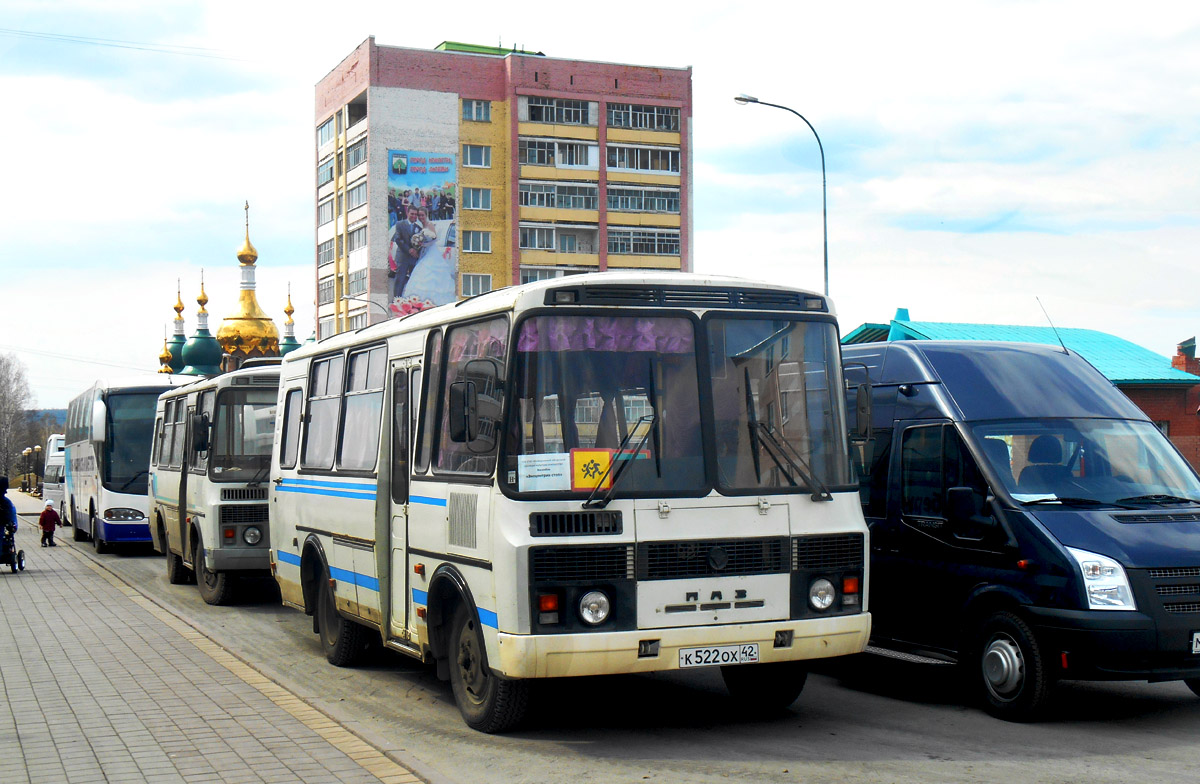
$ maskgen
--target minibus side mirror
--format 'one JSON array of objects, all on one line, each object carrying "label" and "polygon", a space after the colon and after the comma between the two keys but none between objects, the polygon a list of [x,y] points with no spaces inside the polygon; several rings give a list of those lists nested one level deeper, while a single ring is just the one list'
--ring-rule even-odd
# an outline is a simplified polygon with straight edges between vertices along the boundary
[{"label": "minibus side mirror", "polygon": [[210,423],[207,414],[197,414],[192,416],[191,421],[191,434],[193,450],[197,452],[207,452],[210,447],[209,437],[210,429]]},{"label": "minibus side mirror", "polygon": [[856,425],[855,440],[865,442],[870,441],[872,436],[872,390],[870,384],[864,383],[857,386],[855,399],[856,417]]},{"label": "minibus side mirror", "polygon": [[963,523],[968,521],[977,514],[973,490],[968,487],[952,487],[947,490],[946,503],[946,509],[947,519],[953,523]]},{"label": "minibus side mirror", "polygon": [[474,381],[456,381],[449,386],[448,412],[449,434],[451,442],[461,443],[473,441],[478,435],[477,393]]}]

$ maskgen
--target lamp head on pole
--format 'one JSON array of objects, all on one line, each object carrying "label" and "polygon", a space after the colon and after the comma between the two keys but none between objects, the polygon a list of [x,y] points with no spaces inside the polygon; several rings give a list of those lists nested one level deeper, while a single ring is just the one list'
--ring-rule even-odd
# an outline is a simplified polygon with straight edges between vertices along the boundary
[{"label": "lamp head on pole", "polygon": [[758,99],[752,96],[745,94],[741,94],[734,97],[735,102],[742,106],[750,103],[759,103]]}]

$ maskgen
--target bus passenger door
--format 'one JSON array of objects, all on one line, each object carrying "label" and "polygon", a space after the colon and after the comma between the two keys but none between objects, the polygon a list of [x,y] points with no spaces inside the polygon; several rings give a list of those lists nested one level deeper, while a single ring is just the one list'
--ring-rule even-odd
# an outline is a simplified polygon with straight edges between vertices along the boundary
[{"label": "bus passenger door", "polygon": [[410,443],[410,413],[409,368],[401,363],[393,363],[391,368],[390,467],[389,556],[390,616],[387,620],[387,636],[405,639],[409,637],[407,629],[409,598],[408,592],[409,584],[407,560],[407,508],[411,450]]}]

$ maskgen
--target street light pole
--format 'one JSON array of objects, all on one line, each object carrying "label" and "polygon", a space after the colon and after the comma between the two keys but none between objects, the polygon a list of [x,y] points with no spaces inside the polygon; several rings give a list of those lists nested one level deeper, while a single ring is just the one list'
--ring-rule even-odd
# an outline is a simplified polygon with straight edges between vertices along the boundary
[{"label": "street light pole", "polygon": [[34,456],[33,454],[34,489],[36,490],[38,483],[38,472],[37,461],[42,450],[41,445],[34,445],[33,448]]},{"label": "street light pole", "polygon": [[781,109],[790,112],[801,119],[811,130],[818,144],[820,155],[822,174],[823,225],[824,247],[824,293],[827,297],[829,293],[828,237],[827,226],[827,195],[825,158],[821,141],[814,127],[803,115],[789,107],[760,100],[748,95],[743,94],[735,97],[735,102],[741,105],[753,103]]},{"label": "street light pole", "polygon": [[343,294],[341,299],[345,301],[346,300],[364,302],[380,308],[386,316],[391,317],[391,311],[383,305],[371,299]]},{"label": "street light pole", "polygon": [[22,490],[28,490],[30,457],[32,453],[32,447],[26,447],[22,453],[25,459],[25,465],[24,478],[22,482]]}]

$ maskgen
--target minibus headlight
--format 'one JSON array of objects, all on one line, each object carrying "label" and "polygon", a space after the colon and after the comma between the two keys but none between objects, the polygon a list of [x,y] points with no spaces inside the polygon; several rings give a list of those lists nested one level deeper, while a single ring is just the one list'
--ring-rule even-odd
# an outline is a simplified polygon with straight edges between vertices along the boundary
[{"label": "minibus headlight", "polygon": [[262,534],[260,529],[254,525],[246,528],[243,534],[243,538],[246,543],[250,545],[257,545],[262,539]]},{"label": "minibus headlight", "polygon": [[816,580],[810,585],[809,600],[812,607],[817,610],[822,611],[828,609],[833,603],[836,594],[834,586],[828,579],[821,578]]},{"label": "minibus headlight", "polygon": [[581,597],[579,604],[579,614],[583,621],[591,625],[600,625],[610,616],[611,606],[609,599],[602,591],[590,591]]},{"label": "minibus headlight", "polygon": [[1089,610],[1136,610],[1136,605],[1130,585],[1123,567],[1116,561],[1106,556],[1086,551],[1068,547],[1067,550],[1077,563],[1082,573]]}]

